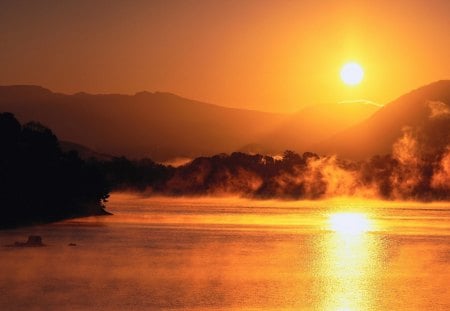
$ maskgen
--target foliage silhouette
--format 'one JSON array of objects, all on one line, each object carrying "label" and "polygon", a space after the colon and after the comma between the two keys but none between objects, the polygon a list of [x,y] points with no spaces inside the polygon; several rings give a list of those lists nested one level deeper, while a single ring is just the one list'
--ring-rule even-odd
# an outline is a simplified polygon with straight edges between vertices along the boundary
[{"label": "foliage silhouette", "polygon": [[328,156],[322,156],[309,152],[300,155],[292,151],[286,151],[281,159],[258,154],[254,155],[237,152],[230,154],[221,154],[210,157],[200,157],[180,167],[163,166],[148,159],[141,161],[131,161],[125,158],[116,158],[111,161],[91,161],[102,168],[114,190],[133,190],[152,194],[176,196],[235,195],[260,199],[318,199],[333,196],[363,196],[371,198],[413,200],[450,200],[449,175],[450,152],[443,150],[439,153],[431,155],[427,154],[418,155],[413,159],[416,166],[408,162],[404,163],[393,154],[374,156],[365,161],[344,160]]},{"label": "foliage silhouette", "polygon": [[1,215],[0,228],[52,221],[70,217],[98,214],[105,214],[102,204],[108,199],[109,187],[100,169],[91,163],[81,160],[75,152],[64,153],[60,150],[58,140],[51,130],[36,122],[31,122],[22,126],[11,113],[0,113],[0,209]]}]

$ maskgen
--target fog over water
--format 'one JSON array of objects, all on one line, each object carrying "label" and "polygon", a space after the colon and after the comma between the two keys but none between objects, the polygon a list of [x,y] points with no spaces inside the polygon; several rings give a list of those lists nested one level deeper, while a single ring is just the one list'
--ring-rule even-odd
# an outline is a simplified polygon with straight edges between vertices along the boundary
[{"label": "fog over water", "polygon": [[114,194],[107,206],[114,216],[82,218],[48,225],[0,231],[0,245],[26,240],[28,235],[41,235],[47,247],[33,248],[0,247],[0,310],[328,310],[333,311],[382,310],[450,310],[450,204],[370,201],[343,198],[323,201],[255,201],[233,198],[147,198],[126,194]]}]

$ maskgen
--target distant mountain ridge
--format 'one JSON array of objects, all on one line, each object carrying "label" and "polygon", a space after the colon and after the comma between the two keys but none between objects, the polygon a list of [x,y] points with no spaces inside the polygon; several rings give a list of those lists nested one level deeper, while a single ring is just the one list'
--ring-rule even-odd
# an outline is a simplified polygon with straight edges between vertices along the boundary
[{"label": "distant mountain ridge", "polygon": [[434,146],[443,148],[450,143],[450,119],[448,115],[440,122],[433,125],[434,129],[430,128],[432,121],[433,105],[438,108],[450,111],[450,80],[440,80],[412,91],[400,97],[381,108],[368,119],[341,132],[323,141],[314,148],[322,153],[335,154],[345,157],[357,158],[362,159],[377,154],[386,154],[391,152],[393,144],[401,137],[405,128],[410,128],[418,130],[424,128],[434,131],[433,133],[428,133],[428,140],[434,136],[440,136],[439,143],[443,146]]},{"label": "distant mountain ridge", "polygon": [[15,114],[21,122],[36,120],[51,128],[63,140],[69,142],[64,148],[72,147],[87,156],[126,156],[132,158],[148,157],[161,162],[177,158],[191,158],[235,151],[269,154],[281,154],[286,148],[300,153],[308,151],[354,158],[365,158],[375,154],[384,154],[392,152],[392,146],[401,136],[405,127],[427,127],[428,137],[438,136],[430,143],[445,147],[449,139],[449,123],[444,119],[429,126],[431,114],[439,107],[448,108],[450,101],[450,81],[442,80],[422,87],[407,94],[382,107],[361,102],[311,105],[291,115],[262,112],[250,110],[223,107],[184,98],[168,93],[139,92],[134,95],[77,93],[72,95],[56,93],[38,86],[0,86],[0,111],[9,111]]},{"label": "distant mountain ridge", "polygon": [[314,146],[319,142],[373,115],[381,107],[377,105],[369,104],[365,101],[354,101],[346,103],[326,103],[307,106],[291,116],[272,132],[262,139],[261,144],[270,148],[274,152],[281,152],[288,149],[300,152],[307,151],[314,151]]},{"label": "distant mountain ridge", "polygon": [[64,140],[81,144],[100,153],[115,155],[125,155],[133,158],[150,157],[156,160],[165,160],[180,156],[189,157],[234,151],[270,131],[284,120],[285,115],[222,107],[187,99],[168,93],[155,92],[157,93],[142,92],[132,95],[121,95],[117,94],[97,95],[78,93],[73,95],[59,94],[38,86],[0,86],[0,111],[12,111],[22,122],[36,120],[52,128],[56,134]]}]

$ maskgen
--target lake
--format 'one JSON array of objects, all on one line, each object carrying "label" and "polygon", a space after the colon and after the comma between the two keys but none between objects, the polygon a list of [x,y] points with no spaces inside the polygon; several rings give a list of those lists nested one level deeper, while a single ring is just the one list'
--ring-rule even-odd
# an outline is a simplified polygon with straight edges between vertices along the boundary
[{"label": "lake", "polygon": [[26,240],[29,235],[40,235],[47,247],[33,248],[0,247],[0,310],[319,310],[342,311],[379,310],[450,310],[450,203],[383,202],[341,198],[321,201],[256,201],[234,198],[146,198],[128,194],[114,194],[106,207],[114,216],[80,218],[47,225],[0,231],[0,245]]}]

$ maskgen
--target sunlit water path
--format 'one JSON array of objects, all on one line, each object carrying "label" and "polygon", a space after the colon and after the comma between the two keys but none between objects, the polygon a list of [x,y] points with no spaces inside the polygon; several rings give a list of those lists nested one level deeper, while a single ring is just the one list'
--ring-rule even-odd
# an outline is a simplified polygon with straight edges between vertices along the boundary
[{"label": "sunlit water path", "polygon": [[0,248],[0,310],[319,310],[342,311],[373,310],[450,310],[450,204],[391,203],[340,199],[318,202],[298,202],[252,201],[237,199],[147,199],[126,195],[114,195],[107,207],[115,216],[79,219],[48,225],[0,232],[0,243],[4,245],[23,240],[30,234],[40,234],[48,246],[41,248]]}]

